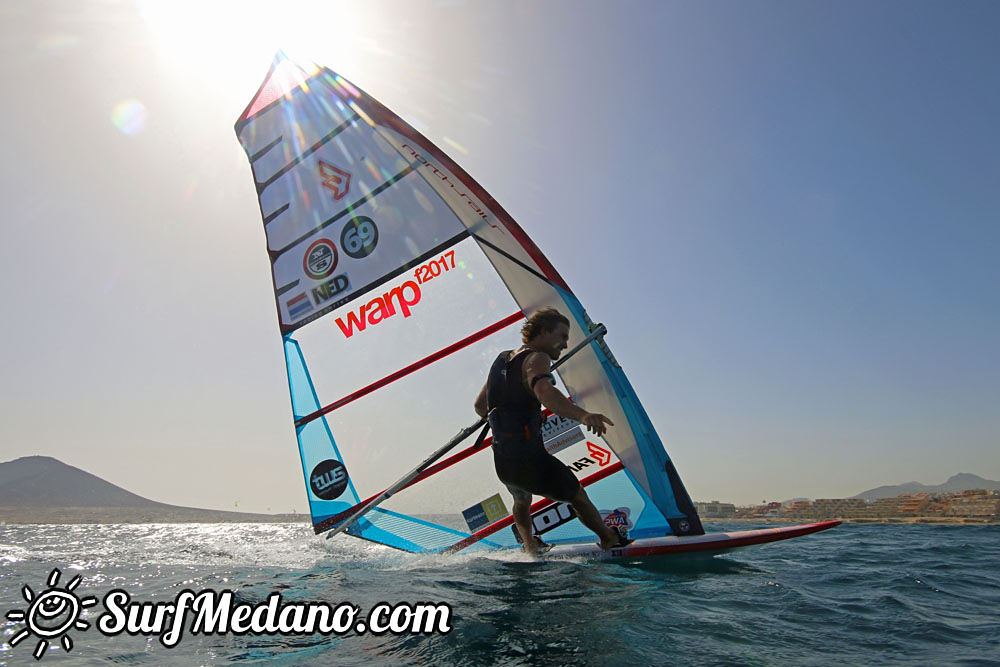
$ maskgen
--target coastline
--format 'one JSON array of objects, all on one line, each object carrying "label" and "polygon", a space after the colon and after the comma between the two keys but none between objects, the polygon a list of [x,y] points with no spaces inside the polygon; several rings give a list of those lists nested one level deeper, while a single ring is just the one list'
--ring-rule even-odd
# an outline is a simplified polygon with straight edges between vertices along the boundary
[{"label": "coastline", "polygon": [[177,507],[0,507],[0,525],[43,524],[136,524],[159,523],[277,523],[310,522],[309,514],[263,514]]},{"label": "coastline", "polygon": [[741,523],[792,524],[833,520],[839,520],[845,523],[862,524],[896,524],[947,525],[1000,525],[1000,519],[993,519],[974,517],[896,517],[874,518],[849,518],[832,516],[828,517],[814,518],[760,517],[707,517],[701,516],[702,522],[728,522]]}]

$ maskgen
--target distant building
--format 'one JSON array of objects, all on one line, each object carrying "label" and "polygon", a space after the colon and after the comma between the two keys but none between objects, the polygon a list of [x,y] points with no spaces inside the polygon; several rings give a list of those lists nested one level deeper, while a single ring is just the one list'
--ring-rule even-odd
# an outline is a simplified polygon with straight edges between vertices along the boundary
[{"label": "distant building", "polygon": [[733,518],[736,514],[736,508],[734,504],[728,503],[721,503],[718,501],[713,501],[709,502],[695,502],[697,512],[701,518]]},{"label": "distant building", "polygon": [[867,508],[867,502],[861,498],[849,498],[847,499],[817,499],[813,504],[816,512],[822,518],[858,518]]},{"label": "distant building", "polygon": [[[860,519],[959,517],[988,521],[1000,519],[1000,492],[988,490],[973,490],[950,494],[906,494],[891,498],[884,498],[869,502],[860,498],[838,499],[818,499],[814,502],[800,501],[789,503],[781,509],[780,517],[796,520]],[[771,505],[762,505],[737,514],[750,517],[770,516]]]},{"label": "distant building", "polygon": [[958,494],[953,494],[950,502],[944,513],[949,516],[990,519],[997,518],[1000,513],[1000,492],[979,489],[966,491]]},{"label": "distant building", "polygon": [[898,509],[899,514],[917,516],[919,512],[925,508],[929,503],[930,500],[927,493],[921,493],[914,495],[903,495],[903,500]]}]

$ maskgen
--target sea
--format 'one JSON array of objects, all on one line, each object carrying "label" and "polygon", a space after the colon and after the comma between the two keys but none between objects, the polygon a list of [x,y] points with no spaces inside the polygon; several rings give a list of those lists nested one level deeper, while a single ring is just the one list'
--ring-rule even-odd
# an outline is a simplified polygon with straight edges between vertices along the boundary
[{"label": "sea", "polygon": [[[308,524],[220,524],[130,525],[0,525],[0,664],[18,665],[622,665],[1000,665],[1000,526],[845,524],[826,532],[713,557],[662,557],[629,561],[535,560],[516,553],[439,556],[407,554],[342,535],[330,540],[314,536]],[[358,609],[359,619],[380,605],[425,604],[441,610],[432,629],[404,630],[405,613],[394,631],[286,633],[261,625],[260,632],[193,632],[194,614],[185,617],[186,630],[163,641],[165,623],[127,626],[124,599],[107,607],[112,591],[123,591],[138,609],[176,603],[182,590],[220,600],[230,590],[231,605],[263,610],[276,593],[282,605],[344,605]],[[710,532],[765,527],[742,523],[707,523]]]}]

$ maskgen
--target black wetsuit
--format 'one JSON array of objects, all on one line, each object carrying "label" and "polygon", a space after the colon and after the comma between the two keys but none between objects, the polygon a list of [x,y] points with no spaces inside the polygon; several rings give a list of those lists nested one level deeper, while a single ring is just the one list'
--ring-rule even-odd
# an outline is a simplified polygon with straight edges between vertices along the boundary
[{"label": "black wetsuit", "polygon": [[[580,484],[570,469],[555,457],[545,451],[541,435],[541,405],[533,393],[526,389],[523,380],[523,363],[532,350],[526,349],[508,360],[511,351],[502,352],[491,368],[487,381],[487,403],[491,428],[493,432],[493,452],[497,475],[516,498],[532,493],[562,502],[570,502],[577,494]],[[534,381],[550,381],[537,377]]]}]

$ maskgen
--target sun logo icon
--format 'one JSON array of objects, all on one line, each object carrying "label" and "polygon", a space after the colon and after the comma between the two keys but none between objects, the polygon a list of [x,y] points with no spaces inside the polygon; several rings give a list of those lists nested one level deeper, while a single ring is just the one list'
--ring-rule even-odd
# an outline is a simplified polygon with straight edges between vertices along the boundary
[{"label": "sun logo icon", "polygon": [[57,568],[52,570],[48,579],[48,589],[37,595],[25,584],[22,589],[23,598],[29,603],[27,611],[11,610],[5,616],[10,621],[26,621],[26,627],[16,634],[10,642],[11,648],[33,634],[40,638],[33,654],[36,660],[40,660],[48,649],[50,640],[61,638],[61,645],[67,653],[73,649],[73,642],[67,632],[71,629],[85,630],[90,627],[89,623],[80,619],[83,609],[95,605],[98,599],[91,596],[81,599],[73,592],[81,580],[80,574],[70,580],[64,590],[57,588],[61,573]]}]

